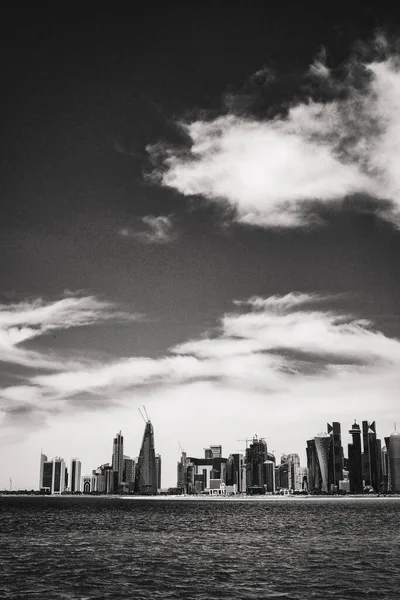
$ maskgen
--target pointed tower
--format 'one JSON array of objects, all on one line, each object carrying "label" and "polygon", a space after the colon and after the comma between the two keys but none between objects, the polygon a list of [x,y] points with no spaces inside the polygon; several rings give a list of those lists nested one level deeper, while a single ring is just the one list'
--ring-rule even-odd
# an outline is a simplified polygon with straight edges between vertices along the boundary
[{"label": "pointed tower", "polygon": [[135,493],[142,495],[157,495],[157,472],[154,439],[154,431],[150,420],[147,420],[145,427],[142,443],[138,460],[135,478]]}]

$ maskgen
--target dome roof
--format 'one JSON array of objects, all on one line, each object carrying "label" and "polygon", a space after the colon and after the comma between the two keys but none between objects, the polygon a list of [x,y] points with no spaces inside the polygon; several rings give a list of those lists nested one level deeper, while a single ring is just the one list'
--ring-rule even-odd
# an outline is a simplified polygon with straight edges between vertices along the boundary
[{"label": "dome roof", "polygon": [[390,438],[395,437],[399,437],[400,435],[400,431],[395,430],[395,432],[394,430],[390,436]]}]

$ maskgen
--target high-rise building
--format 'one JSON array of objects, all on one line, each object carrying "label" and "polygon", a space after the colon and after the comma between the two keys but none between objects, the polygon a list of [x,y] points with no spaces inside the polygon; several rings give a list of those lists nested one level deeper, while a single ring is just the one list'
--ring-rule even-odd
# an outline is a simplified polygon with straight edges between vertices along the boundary
[{"label": "high-rise building", "polygon": [[390,472],[391,480],[391,491],[394,493],[400,493],[400,432],[395,430],[390,436],[389,455]]},{"label": "high-rise building", "polygon": [[333,422],[332,425],[327,424],[327,431],[331,438],[329,457],[328,470],[329,485],[337,490],[339,489],[339,481],[343,481],[343,451],[341,439],[341,427],[339,422]]},{"label": "high-rise building", "polygon": [[307,487],[310,492],[316,491],[321,489],[321,475],[316,448],[315,439],[307,440],[307,446],[306,450],[307,458]]},{"label": "high-rise building", "polygon": [[362,457],[363,461],[363,475],[366,486],[371,486],[376,491],[380,491],[381,487],[381,441],[376,436],[376,426],[375,421],[371,423],[367,421],[362,421],[363,441],[363,453]]},{"label": "high-rise building", "polygon": [[123,470],[123,482],[128,484],[134,482],[135,474],[135,463],[134,459],[124,455],[123,460],[124,467]]},{"label": "high-rise building", "polygon": [[161,456],[160,454],[156,454],[155,457],[156,464],[157,482],[157,490],[161,490],[161,468],[162,464],[161,460]]},{"label": "high-rise building", "polygon": [[210,449],[212,453],[212,458],[221,458],[222,456],[222,446],[220,445],[210,445]]},{"label": "high-rise building", "polygon": [[53,461],[47,460],[43,462],[42,475],[42,481],[40,487],[41,490],[44,490],[49,493],[52,493],[53,470]]},{"label": "high-rise building", "polygon": [[70,492],[72,493],[81,492],[81,461],[77,458],[72,458],[70,466]]},{"label": "high-rise building", "polygon": [[42,487],[43,489],[43,470],[44,464],[48,459],[46,455],[44,455],[41,451],[40,460],[40,464],[39,483],[39,491]]},{"label": "high-rise building", "polygon": [[246,493],[265,493],[265,473],[264,464],[268,459],[267,443],[264,439],[254,436],[251,444],[246,450]]},{"label": "high-rise building", "polygon": [[359,425],[355,422],[349,432],[352,437],[352,443],[348,445],[348,461],[350,485],[350,493],[361,493],[363,490],[363,474],[362,463],[361,440],[361,430]]},{"label": "high-rise building", "polygon": [[243,490],[243,478],[244,458],[242,454],[237,453],[229,455],[226,465],[226,486],[236,486],[237,493],[241,493]]},{"label": "high-rise building", "polygon": [[154,431],[151,423],[149,419],[146,423],[135,475],[135,493],[143,495],[157,495],[157,472],[155,454]]},{"label": "high-rise building", "polygon": [[329,492],[329,479],[328,474],[329,466],[329,452],[331,439],[329,434],[325,433],[321,433],[314,437],[316,450],[321,476],[321,491],[325,492]]},{"label": "high-rise building", "polygon": [[272,460],[267,460],[264,464],[264,469],[265,473],[264,474],[266,490],[267,493],[275,493],[276,486],[275,483],[275,464]]},{"label": "high-rise building", "polygon": [[51,494],[61,494],[65,489],[65,462],[63,458],[57,457],[53,459],[52,484]]},{"label": "high-rise building", "polygon": [[124,467],[123,458],[123,437],[120,431],[113,440],[112,465],[113,471],[117,473],[117,485],[122,484],[123,480],[123,471]]}]

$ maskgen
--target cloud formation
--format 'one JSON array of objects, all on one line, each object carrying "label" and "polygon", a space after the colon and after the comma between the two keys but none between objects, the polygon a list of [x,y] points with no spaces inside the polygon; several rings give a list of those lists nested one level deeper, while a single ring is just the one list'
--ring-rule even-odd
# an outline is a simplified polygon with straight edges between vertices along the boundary
[{"label": "cloud formation", "polygon": [[[336,405],[350,406],[349,397],[356,403],[368,398],[380,403],[383,397],[391,398],[399,385],[400,359],[400,341],[383,335],[369,321],[332,310],[317,308],[329,301],[329,297],[312,294],[291,293],[284,296],[256,297],[236,303],[236,310],[222,316],[218,327],[201,338],[187,341],[171,348],[165,356],[155,359],[148,357],[128,357],[108,363],[89,362],[61,371],[27,377],[21,385],[5,387],[0,392],[0,404],[4,413],[31,411],[54,413],[108,408],[132,403],[132,399],[151,391],[156,396],[172,386],[191,386],[197,383],[208,384],[210,394],[234,392],[243,394],[243,399],[262,393],[266,402],[273,403],[273,398],[279,398],[290,404],[302,402],[305,410],[312,410],[312,404],[337,393]],[[47,322],[62,323],[63,319],[49,319],[48,313],[42,312]],[[77,326],[87,320],[83,315],[75,318]]]},{"label": "cloud formation", "polygon": [[119,234],[123,237],[133,238],[142,243],[147,244],[167,244],[175,240],[177,236],[171,216],[156,216],[148,215],[141,218],[139,226],[134,227],[127,227],[120,229]]},{"label": "cloud formation", "polygon": [[158,164],[152,175],[153,180],[186,196],[201,196],[215,203],[227,202],[234,208],[239,222],[262,227],[298,227],[314,222],[313,208],[315,204],[340,203],[348,196],[359,194],[375,199],[382,217],[399,225],[400,197],[400,78],[399,58],[394,54],[388,56],[388,44],[378,37],[376,45],[382,53],[377,60],[361,61],[353,58],[344,75],[326,67],[323,52],[310,68],[307,77],[324,86],[326,100],[313,100],[312,91],[306,100],[291,102],[290,108],[271,118],[261,118],[233,110],[218,118],[188,122],[179,124],[190,141],[190,149],[183,150],[158,144],[148,147],[149,154]]},{"label": "cloud formation", "polygon": [[28,302],[0,305],[0,361],[32,368],[61,369],[71,368],[76,364],[72,361],[67,361],[39,352],[26,349],[23,344],[28,341],[55,331],[77,327],[92,325],[105,320],[123,318],[138,318],[138,315],[127,315],[115,310],[112,304],[98,299],[92,296],[80,297],[71,296],[52,302],[39,299]]}]

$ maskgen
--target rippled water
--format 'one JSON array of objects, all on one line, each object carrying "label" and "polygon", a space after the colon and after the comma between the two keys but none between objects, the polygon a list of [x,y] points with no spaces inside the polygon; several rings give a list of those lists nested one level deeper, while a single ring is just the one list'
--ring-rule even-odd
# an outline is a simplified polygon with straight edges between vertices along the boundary
[{"label": "rippled water", "polygon": [[213,598],[250,599],[349,599],[364,598],[397,600],[400,596],[400,499],[377,498],[355,499],[280,499],[243,501],[80,498],[2,497],[0,501],[0,598],[81,599],[97,598],[132,599],[209,599]]}]

